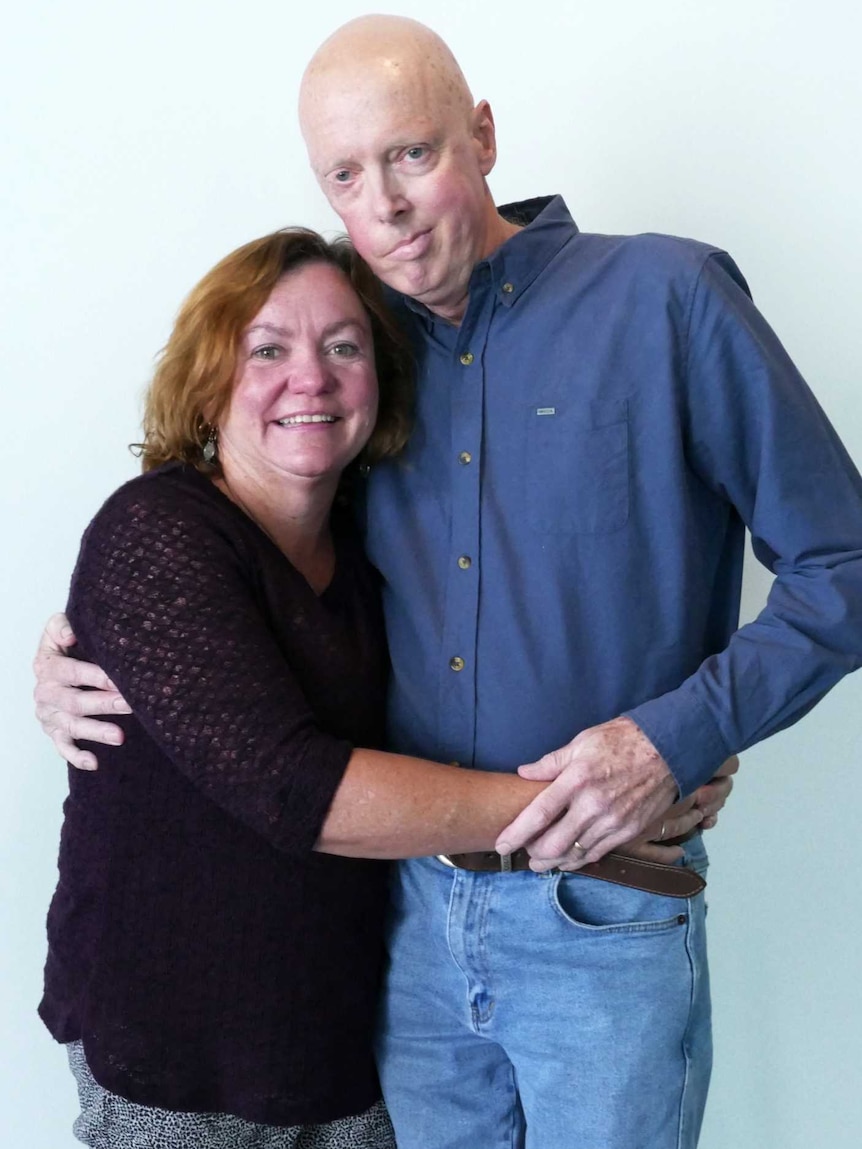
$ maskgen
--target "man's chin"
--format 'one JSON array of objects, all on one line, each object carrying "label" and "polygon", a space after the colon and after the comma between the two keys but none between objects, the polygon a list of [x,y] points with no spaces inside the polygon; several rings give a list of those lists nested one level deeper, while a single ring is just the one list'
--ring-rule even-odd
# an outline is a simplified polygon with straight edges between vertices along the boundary
[{"label": "man's chin", "polygon": [[424,305],[431,311],[448,317],[450,312],[460,315],[463,310],[458,301],[451,302],[452,291],[447,292],[445,283],[432,278],[427,267],[416,264],[370,264],[376,276],[391,289]]},{"label": "man's chin", "polygon": [[421,300],[424,296],[433,291],[426,272],[423,268],[408,264],[400,264],[393,266],[391,265],[372,267],[376,275],[388,286],[402,294]]}]

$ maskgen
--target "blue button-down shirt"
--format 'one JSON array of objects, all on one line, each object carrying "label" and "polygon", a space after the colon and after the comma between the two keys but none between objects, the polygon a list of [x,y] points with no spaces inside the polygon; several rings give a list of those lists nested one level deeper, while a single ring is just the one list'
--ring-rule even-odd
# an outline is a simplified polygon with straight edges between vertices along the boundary
[{"label": "blue button-down shirt", "polygon": [[[691,241],[656,235],[621,237],[579,233],[560,197],[502,210],[530,223],[473,270],[468,309],[458,328],[409,300],[398,299],[399,312],[414,337],[418,361],[417,429],[402,459],[379,466],[369,478],[368,550],[381,572],[393,669],[389,744],[398,751],[495,770],[510,770],[564,744],[585,728],[627,712],[657,746],[685,794],[712,775],[723,759],[799,719],[841,676],[862,663],[862,481],[816,401],[749,297],[745,281],[726,253]],[[755,621],[737,630],[745,524],[750,528],[756,554],[776,575],[766,608]]]}]

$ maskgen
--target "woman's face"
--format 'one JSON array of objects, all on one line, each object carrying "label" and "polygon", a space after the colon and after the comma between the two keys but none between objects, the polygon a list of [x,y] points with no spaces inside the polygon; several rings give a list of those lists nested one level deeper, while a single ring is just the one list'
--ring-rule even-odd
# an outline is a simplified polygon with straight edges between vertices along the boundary
[{"label": "woman's face", "polygon": [[227,414],[219,423],[219,457],[228,474],[233,467],[261,481],[290,477],[306,480],[337,477],[368,441],[377,419],[378,393],[371,326],[367,313],[346,276],[337,267],[317,261],[285,274],[245,331],[240,345],[234,388]]}]

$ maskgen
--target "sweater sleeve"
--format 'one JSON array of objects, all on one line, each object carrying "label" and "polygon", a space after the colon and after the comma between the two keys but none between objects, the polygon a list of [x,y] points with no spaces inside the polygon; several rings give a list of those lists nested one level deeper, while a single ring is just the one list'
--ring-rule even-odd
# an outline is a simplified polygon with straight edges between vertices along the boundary
[{"label": "sweater sleeve", "polygon": [[318,729],[313,710],[273,632],[254,588],[254,566],[224,508],[198,490],[156,473],[128,484],[108,500],[85,534],[72,583],[68,611],[82,653],[105,670],[129,702],[135,719],[167,758],[203,794],[281,850],[298,855],[312,849],[351,754],[351,745]]},{"label": "sweater sleeve", "polygon": [[685,795],[709,777],[723,757],[742,750],[797,721],[844,675],[862,665],[862,480],[821,408],[749,297],[744,280],[727,254],[712,255],[703,267],[691,301],[686,373],[687,437],[690,464],[707,486],[734,506],[751,532],[754,554],[775,576],[765,607],[755,620],[737,630],[724,650],[707,659],[681,686],[628,712],[663,754]]}]

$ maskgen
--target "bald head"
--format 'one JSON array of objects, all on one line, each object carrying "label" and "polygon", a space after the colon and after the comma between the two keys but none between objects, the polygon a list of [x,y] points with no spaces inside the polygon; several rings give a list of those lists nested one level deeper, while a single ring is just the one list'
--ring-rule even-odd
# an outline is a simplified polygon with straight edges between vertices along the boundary
[{"label": "bald head", "polygon": [[436,313],[457,322],[466,308],[468,284],[475,263],[506,239],[512,228],[497,214],[485,180],[496,159],[495,128],[490,108],[484,100],[475,106],[457,61],[438,35],[416,21],[394,16],[365,16],[340,27],[316,52],[303,75],[300,94],[300,120],[312,167],[332,207],[339,214],[355,246],[380,278],[397,290],[418,299]]},{"label": "bald head", "polygon": [[309,127],[313,132],[313,118],[334,89],[377,87],[378,96],[394,100],[407,96],[414,102],[418,94],[430,112],[461,117],[467,122],[473,109],[473,99],[457,61],[444,41],[428,27],[414,20],[398,16],[370,15],[357,18],[342,26],[325,41],[313,56],[304,73],[300,91],[300,121],[307,144]]}]

